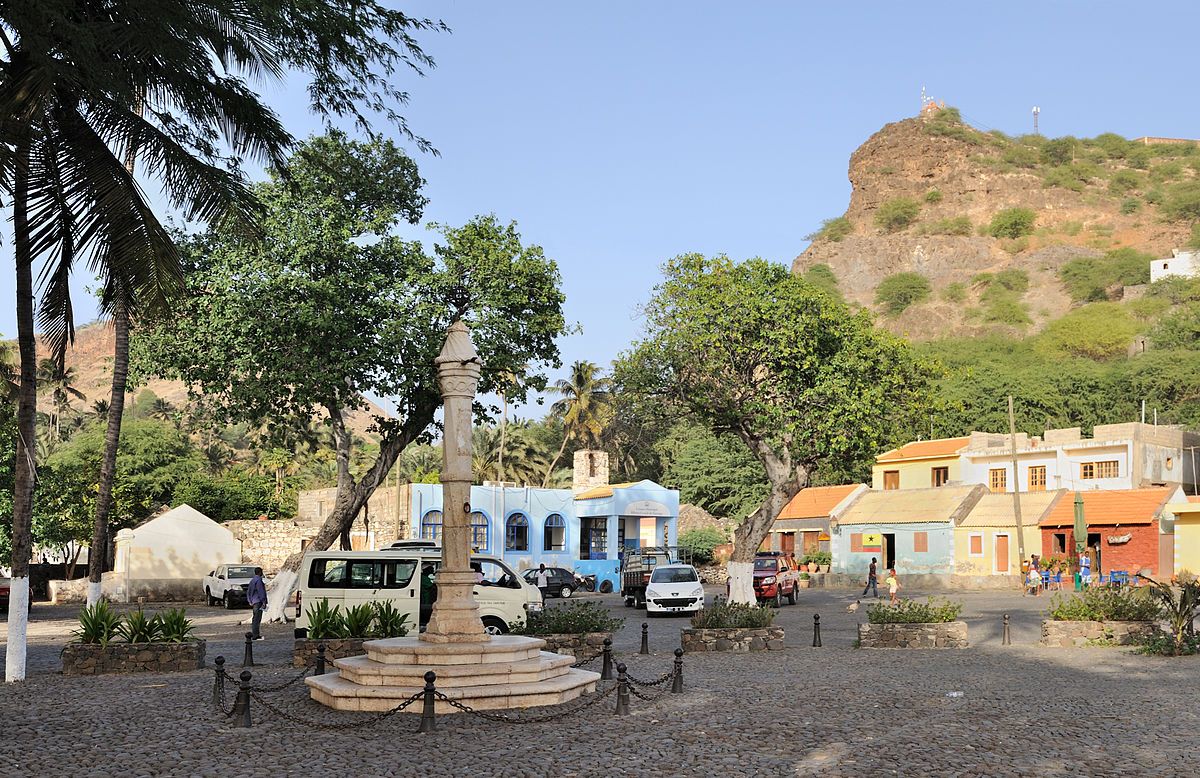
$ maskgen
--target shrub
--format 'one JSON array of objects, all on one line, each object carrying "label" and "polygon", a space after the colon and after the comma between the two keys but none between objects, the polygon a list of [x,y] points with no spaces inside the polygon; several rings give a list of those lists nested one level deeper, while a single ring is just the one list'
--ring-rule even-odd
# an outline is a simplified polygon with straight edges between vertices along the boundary
[{"label": "shrub", "polygon": [[190,639],[194,628],[193,622],[186,617],[185,608],[172,608],[163,613],[157,614],[155,618],[159,621],[159,639],[165,642],[179,643]]},{"label": "shrub", "polygon": [[1191,235],[1185,247],[1194,250],[1200,250],[1200,223],[1198,223],[1193,225]]},{"label": "shrub", "polygon": [[1024,270],[1010,268],[998,272],[995,276],[995,281],[998,285],[1011,292],[1022,294],[1028,289],[1029,281],[1028,275]]},{"label": "shrub", "polygon": [[1016,300],[1010,299],[1003,299],[995,301],[988,306],[984,314],[984,321],[1019,326],[1023,326],[1033,323],[1026,307]]},{"label": "shrub", "polygon": [[1133,316],[1142,321],[1152,321],[1157,319],[1169,309],[1171,303],[1164,298],[1152,296],[1144,296],[1126,303],[1126,307]]},{"label": "shrub", "polygon": [[932,204],[940,202],[943,198],[942,193],[936,188],[931,190],[924,196],[924,200],[928,203]]},{"label": "shrub", "polygon": [[1051,165],[1060,166],[1072,163],[1078,142],[1075,138],[1068,136],[1047,141],[1040,149],[1040,156],[1043,162]]},{"label": "shrub", "polygon": [[1131,170],[1122,170],[1113,174],[1109,181],[1108,189],[1110,194],[1119,197],[1123,196],[1130,192],[1141,188],[1143,184],[1142,176],[1136,172]]},{"label": "shrub", "polygon": [[1141,206],[1141,201],[1136,198],[1128,198],[1123,200],[1120,207],[1120,212],[1125,215],[1130,215],[1137,212]]},{"label": "shrub", "polygon": [[820,240],[825,240],[833,242],[839,242],[854,231],[853,223],[847,218],[843,216],[824,220],[820,229],[813,233],[805,236],[805,240],[815,241]]},{"label": "shrub", "polygon": [[918,273],[912,272],[905,272],[886,277],[881,282],[876,291],[875,302],[884,306],[887,313],[893,315],[899,314],[908,307],[923,301],[929,297],[931,288],[927,279]]},{"label": "shrub", "polygon": [[345,636],[351,638],[366,638],[372,635],[371,625],[375,618],[376,609],[373,604],[364,602],[347,608],[344,619]]},{"label": "shrub", "polygon": [[970,236],[974,228],[969,218],[965,216],[958,216],[939,220],[923,225],[919,228],[919,234]]},{"label": "shrub", "polygon": [[1152,169],[1150,175],[1153,180],[1160,183],[1177,179],[1183,174],[1183,164],[1177,161],[1172,161],[1158,165]]},{"label": "shrub", "polygon": [[135,611],[127,614],[123,622],[117,626],[117,634],[123,640],[130,643],[149,643],[156,642],[161,632],[161,624],[157,617],[147,618],[140,607]]},{"label": "shrub", "polygon": [[1076,192],[1082,192],[1087,184],[1086,180],[1082,179],[1068,166],[1047,169],[1043,175],[1043,188],[1055,187],[1067,189]]},{"label": "shrub", "polygon": [[522,635],[577,634],[597,632],[615,632],[624,625],[624,618],[611,616],[601,604],[594,600],[577,600],[567,605],[561,605],[549,608],[540,613],[530,614],[525,624],[512,628],[512,633]]},{"label": "shrub", "polygon": [[1162,203],[1165,197],[1161,190],[1156,188],[1152,188],[1145,193],[1144,198],[1145,202],[1149,204],[1154,205]]},{"label": "shrub", "polygon": [[1139,328],[1130,316],[1119,304],[1103,302],[1088,305],[1070,312],[1065,316],[1049,324],[1036,342],[1035,347],[1044,354],[1051,357],[1071,356],[1099,360],[1107,359],[1124,354]]},{"label": "shrub", "polygon": [[91,644],[106,644],[114,639],[122,619],[121,615],[113,611],[107,601],[101,600],[95,604],[82,609],[78,618],[80,627],[72,632],[75,637],[75,642]]},{"label": "shrub", "polygon": [[1133,652],[1147,655],[1178,656],[1194,655],[1200,652],[1200,638],[1194,635],[1184,636],[1183,640],[1177,642],[1174,636],[1166,631],[1159,629],[1141,638],[1138,646]]},{"label": "shrub", "polygon": [[1168,195],[1160,208],[1167,219],[1177,221],[1195,221],[1200,220],[1200,181],[1188,181],[1172,185],[1168,190]]},{"label": "shrub", "polygon": [[999,212],[993,217],[988,227],[988,233],[994,238],[1018,238],[1032,233],[1036,215],[1030,208],[1016,207]]},{"label": "shrub", "polygon": [[1092,621],[1141,621],[1157,619],[1161,613],[1161,607],[1144,593],[1125,588],[1093,587],[1071,595],[1055,595],[1046,611],[1047,617],[1053,620]]},{"label": "shrub", "polygon": [[691,627],[698,629],[717,629],[760,628],[770,626],[776,614],[775,610],[765,605],[738,603],[731,603],[719,596],[714,598],[713,604],[700,610],[691,620]]},{"label": "shrub", "polygon": [[1037,167],[1040,161],[1040,156],[1037,150],[1023,145],[1014,145],[1007,148],[1002,152],[1001,157],[1003,161],[1021,168],[1032,168]]},{"label": "shrub", "polygon": [[915,219],[920,211],[920,204],[913,200],[902,197],[898,197],[886,201],[880,205],[874,220],[876,225],[890,232],[900,231],[908,227]]},{"label": "shrub", "polygon": [[1108,251],[1103,257],[1078,257],[1067,262],[1059,271],[1059,276],[1074,301],[1102,301],[1107,299],[1105,289],[1116,284],[1129,285],[1149,283],[1149,268],[1152,255],[1142,253],[1128,247]]},{"label": "shrub", "polygon": [[814,563],[820,565],[830,565],[832,562],[832,553],[828,551],[817,551],[805,556],[805,560],[810,563]]},{"label": "shrub", "polygon": [[1114,133],[1105,133],[1098,136],[1088,143],[1098,146],[1104,151],[1107,157],[1111,159],[1122,159],[1126,157],[1131,147],[1130,142],[1121,136]]},{"label": "shrub", "polygon": [[348,637],[344,617],[339,606],[331,605],[327,599],[318,599],[315,604],[309,606],[306,613],[309,623],[308,637],[312,639],[334,639]]},{"label": "shrub", "polygon": [[709,564],[713,559],[714,548],[725,543],[729,540],[722,531],[712,527],[688,529],[679,535],[678,542],[681,547],[691,548],[692,559],[695,564]]},{"label": "shrub", "polygon": [[890,623],[945,623],[955,621],[962,612],[963,605],[943,597],[939,603],[938,598],[930,597],[926,603],[901,598],[896,606],[881,602],[869,604],[867,610],[868,622],[877,624]]},{"label": "shrub", "polygon": [[951,282],[941,293],[942,299],[948,302],[957,303],[961,303],[965,301],[966,297],[966,285],[960,282]]},{"label": "shrub", "polygon": [[1195,612],[1200,605],[1200,581],[1192,580],[1179,580],[1177,595],[1173,584],[1159,582],[1147,577],[1138,575],[1148,586],[1147,591],[1168,623],[1174,644],[1173,656],[1183,654],[1186,648],[1190,651],[1196,648],[1196,639],[1193,623]]},{"label": "shrub", "polygon": [[841,300],[842,296],[838,287],[838,281],[833,271],[828,265],[819,263],[813,266],[806,272],[802,276],[804,280],[823,291],[833,299]]},{"label": "shrub", "polygon": [[390,601],[374,602],[376,624],[373,632],[374,636],[382,638],[402,637],[407,635],[410,629],[407,622],[409,614],[400,612]]}]

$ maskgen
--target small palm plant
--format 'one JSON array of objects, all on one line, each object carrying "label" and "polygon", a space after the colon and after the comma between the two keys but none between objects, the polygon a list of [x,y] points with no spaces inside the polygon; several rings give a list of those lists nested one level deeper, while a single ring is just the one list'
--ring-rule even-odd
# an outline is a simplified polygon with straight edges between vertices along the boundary
[{"label": "small palm plant", "polygon": [[161,623],[157,616],[148,619],[140,607],[136,611],[127,614],[124,621],[117,628],[118,635],[124,640],[130,643],[151,643],[157,640],[161,631]]},{"label": "small palm plant", "polygon": [[307,609],[307,616],[309,623],[309,637],[313,639],[330,639],[343,638],[347,636],[344,617],[339,606],[331,605],[327,599],[321,599]]},{"label": "small palm plant", "polygon": [[375,636],[383,638],[402,637],[408,635],[409,627],[407,623],[408,614],[400,612],[391,602],[385,601],[375,603],[376,626],[374,632]]},{"label": "small palm plant", "polygon": [[192,621],[186,617],[185,608],[172,608],[163,613],[157,614],[154,618],[158,623],[160,640],[165,642],[178,643],[192,639],[191,634],[194,628]]},{"label": "small palm plant", "polygon": [[365,638],[371,636],[372,632],[371,627],[372,623],[375,619],[376,609],[372,603],[361,603],[347,609],[344,620],[346,636],[352,638]]},{"label": "small palm plant", "polygon": [[114,639],[121,624],[122,619],[121,615],[113,611],[105,600],[100,600],[92,606],[83,608],[80,613],[79,618],[80,627],[72,632],[77,642],[81,643],[105,645]]},{"label": "small palm plant", "polygon": [[1183,581],[1178,583],[1179,590],[1178,595],[1170,584],[1165,584],[1140,574],[1139,578],[1151,585],[1150,594],[1158,599],[1162,605],[1164,615],[1168,622],[1174,643],[1173,656],[1180,655],[1185,638],[1191,636],[1194,632],[1193,621],[1196,609],[1200,606],[1200,580]]}]

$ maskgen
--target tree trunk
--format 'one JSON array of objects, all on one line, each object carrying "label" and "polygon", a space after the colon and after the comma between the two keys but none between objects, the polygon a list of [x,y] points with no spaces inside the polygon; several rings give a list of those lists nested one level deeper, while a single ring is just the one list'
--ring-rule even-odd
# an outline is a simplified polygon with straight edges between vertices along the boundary
[{"label": "tree trunk", "polygon": [[553,472],[554,467],[561,457],[564,451],[570,436],[569,431],[564,430],[564,438],[559,450],[555,457],[550,464],[548,468],[542,484],[542,488],[546,488]]},{"label": "tree trunk", "polygon": [[506,438],[507,408],[507,396],[502,393],[502,416],[500,434],[500,441],[498,459],[498,467],[497,480],[501,482],[505,481],[504,474],[504,454]]},{"label": "tree trunk", "polygon": [[7,682],[25,680],[26,661],[32,504],[36,480],[34,445],[36,430],[36,352],[32,268],[33,257],[28,218],[29,157],[30,149],[28,139],[22,139],[16,147],[14,156],[13,235],[16,272],[16,305],[20,367],[20,385],[18,393],[18,434],[14,485],[11,546],[12,554],[5,674]]},{"label": "tree trunk", "polygon": [[112,503],[112,494],[127,381],[129,356],[129,336],[130,322],[128,309],[125,300],[117,300],[112,319],[115,336],[113,374],[104,449],[99,478],[91,546],[89,552],[89,579],[87,602],[89,606],[99,601],[102,594],[102,574],[107,566],[109,538],[108,519]]},{"label": "tree trunk", "polygon": [[729,602],[754,604],[756,600],[753,589],[753,564],[755,556],[775,519],[795,494],[807,485],[810,479],[810,467],[796,467],[785,449],[783,455],[778,454],[769,443],[742,434],[742,438],[763,465],[770,484],[770,490],[763,504],[734,530],[734,549],[727,567],[729,582]]}]

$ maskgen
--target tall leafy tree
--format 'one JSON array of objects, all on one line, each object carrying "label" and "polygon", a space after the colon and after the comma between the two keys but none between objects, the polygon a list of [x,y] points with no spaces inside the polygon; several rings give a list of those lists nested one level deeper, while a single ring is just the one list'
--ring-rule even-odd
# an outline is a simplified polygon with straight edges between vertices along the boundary
[{"label": "tall leafy tree", "polygon": [[[480,394],[494,390],[497,376],[520,365],[557,363],[556,337],[565,330],[558,270],[537,246],[523,246],[514,225],[502,225],[493,217],[479,217],[460,228],[440,228],[442,240],[429,257],[420,245],[399,240],[391,231],[402,220],[417,221],[425,202],[416,165],[389,141],[352,142],[336,134],[310,140],[257,191],[266,208],[267,241],[252,243],[226,233],[210,232],[196,240],[189,260],[188,293],[174,315],[139,333],[134,347],[141,361],[161,376],[184,379],[195,392],[194,401],[215,404],[222,415],[254,423],[269,416],[303,427],[320,411],[329,418],[337,453],[337,495],[333,510],[309,546],[325,549],[345,531],[407,446],[426,437],[441,401],[434,364],[448,325],[457,318],[467,322],[485,367]],[[345,422],[346,410],[366,408],[366,392],[395,402],[399,418],[374,418],[379,444],[358,475],[354,473],[352,435]],[[272,616],[279,617],[288,586],[277,584],[272,591]],[[301,557],[298,553],[284,565],[294,575]],[[525,386],[545,385],[535,374]]]},{"label": "tall leafy tree", "polygon": [[924,406],[932,369],[912,355],[905,341],[875,328],[868,313],[852,313],[807,282],[778,265],[757,259],[736,263],[723,256],[710,258],[690,253],[667,262],[663,278],[646,310],[646,336],[622,356],[617,368],[626,389],[664,399],[664,405],[705,425],[715,435],[736,434],[762,465],[770,488],[761,505],[735,530],[735,550],[730,564],[731,600],[752,603],[752,559],[776,516],[796,492],[808,486],[822,464],[844,465],[869,458],[891,439],[892,430]]},{"label": "tall leafy tree", "polygon": [[550,409],[552,415],[562,420],[565,426],[565,434],[557,454],[547,467],[542,486],[548,485],[555,466],[561,457],[570,439],[577,439],[584,445],[597,444],[610,414],[608,405],[610,380],[600,376],[598,366],[588,361],[578,361],[573,364],[568,378],[558,380],[547,389],[547,393],[559,396]]}]

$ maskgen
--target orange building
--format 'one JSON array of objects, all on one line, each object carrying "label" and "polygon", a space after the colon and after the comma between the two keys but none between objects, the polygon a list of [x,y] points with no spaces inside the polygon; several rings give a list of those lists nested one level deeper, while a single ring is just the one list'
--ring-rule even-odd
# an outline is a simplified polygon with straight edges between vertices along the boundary
[{"label": "orange building", "polygon": [[868,491],[864,483],[834,486],[812,487],[799,491],[777,517],[764,544],[764,549],[791,553],[799,557],[818,551],[828,550],[830,520],[838,517],[860,496]]}]

